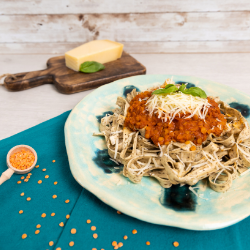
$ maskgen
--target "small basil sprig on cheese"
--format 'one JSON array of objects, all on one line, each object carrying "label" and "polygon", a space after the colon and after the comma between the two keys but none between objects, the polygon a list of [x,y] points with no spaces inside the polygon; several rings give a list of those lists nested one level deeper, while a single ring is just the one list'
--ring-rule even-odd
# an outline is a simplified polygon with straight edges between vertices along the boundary
[{"label": "small basil sprig on cheese", "polygon": [[87,61],[83,63],[82,63],[80,67],[80,72],[87,73],[92,73],[97,72],[106,68],[105,67],[103,64],[93,61]]},{"label": "small basil sprig on cheese", "polygon": [[164,89],[159,89],[154,91],[152,94],[168,94],[178,92],[182,92],[182,93],[191,95],[200,97],[205,99],[207,96],[205,92],[201,89],[197,87],[192,87],[188,89],[186,89],[186,85],[184,84],[183,84],[178,88],[176,85],[172,84],[167,84]]},{"label": "small basil sprig on cheese", "polygon": [[[195,96],[197,96],[205,99],[206,97],[207,99],[207,96],[205,92],[201,89],[197,87],[192,87],[188,89],[181,89],[180,91],[185,94],[189,94]],[[184,85],[185,87],[184,83],[182,86]]]},{"label": "small basil sprig on cheese", "polygon": [[173,84],[169,84],[163,89],[159,89],[154,91],[153,94],[166,94],[173,93],[177,91],[178,91],[178,87],[177,87]]}]

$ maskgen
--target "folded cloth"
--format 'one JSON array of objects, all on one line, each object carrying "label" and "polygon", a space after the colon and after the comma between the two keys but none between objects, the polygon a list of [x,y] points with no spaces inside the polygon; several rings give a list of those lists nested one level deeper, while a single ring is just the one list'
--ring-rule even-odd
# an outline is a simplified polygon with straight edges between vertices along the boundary
[{"label": "folded cloth", "polygon": [[[179,242],[179,249],[195,250],[228,249],[248,249],[250,233],[248,229],[250,222],[250,217],[228,228],[211,231],[195,231],[156,225],[144,222],[120,213],[105,204],[89,192],[76,183],[70,172],[64,141],[64,124],[68,116],[69,111],[59,116],[7,139],[0,141],[0,171],[6,170],[6,156],[10,148],[19,144],[28,144],[38,152],[38,163],[39,167],[32,170],[32,174],[28,182],[24,182],[21,175],[13,175],[11,179],[0,186],[0,250],[23,249],[27,250],[44,249],[87,249],[122,249],[126,250],[155,249],[160,250],[175,249],[173,242]],[[28,237],[22,239],[23,235]],[[21,180],[21,184],[16,183]],[[23,213],[18,212],[23,209]],[[27,201],[28,196],[31,200]],[[42,183],[38,184],[40,179]]]}]

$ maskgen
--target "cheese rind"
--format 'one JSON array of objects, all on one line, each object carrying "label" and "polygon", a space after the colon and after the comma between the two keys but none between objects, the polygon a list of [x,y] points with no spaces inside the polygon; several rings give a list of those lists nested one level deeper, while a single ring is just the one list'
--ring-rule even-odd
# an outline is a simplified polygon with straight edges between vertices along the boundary
[{"label": "cheese rind", "polygon": [[69,51],[65,53],[65,62],[67,67],[72,69],[76,71],[80,71],[80,65],[85,62],[88,61],[95,61],[103,64],[112,61],[116,60],[121,57],[123,50],[123,44],[116,42],[108,40],[95,40],[90,42],[89,42]]}]

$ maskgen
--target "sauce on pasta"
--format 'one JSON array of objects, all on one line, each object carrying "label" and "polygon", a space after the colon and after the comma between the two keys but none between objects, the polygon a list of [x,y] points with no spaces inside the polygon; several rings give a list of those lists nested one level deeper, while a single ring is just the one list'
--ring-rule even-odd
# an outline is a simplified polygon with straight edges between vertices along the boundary
[{"label": "sauce on pasta", "polygon": [[[203,144],[201,143],[206,140],[208,134],[212,133],[219,137],[222,132],[226,126],[226,120],[223,114],[221,114],[218,104],[212,99],[208,97],[208,101],[211,105],[204,120],[199,118],[197,114],[190,118],[185,118],[184,119],[184,114],[177,115],[171,123],[168,119],[167,123],[158,117],[158,114],[153,114],[151,117],[146,109],[146,99],[151,97],[152,93],[151,91],[146,91],[140,93],[133,98],[130,103],[125,121],[124,126],[129,128],[133,131],[144,128],[146,129],[145,138],[152,140],[155,145],[168,145],[171,141],[175,141],[183,143],[187,143],[191,141],[197,145]],[[185,117],[187,117],[186,113]]]}]

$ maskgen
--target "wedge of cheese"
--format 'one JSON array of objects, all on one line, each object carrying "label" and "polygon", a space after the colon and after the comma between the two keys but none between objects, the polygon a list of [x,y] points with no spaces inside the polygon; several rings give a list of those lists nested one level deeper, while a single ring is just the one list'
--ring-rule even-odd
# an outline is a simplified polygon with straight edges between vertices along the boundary
[{"label": "wedge of cheese", "polygon": [[89,42],[69,51],[65,53],[65,58],[66,66],[71,69],[78,71],[80,70],[80,65],[86,61],[95,61],[103,64],[108,62],[113,61],[121,57],[123,49],[123,44],[116,42],[108,40],[96,40]]}]

